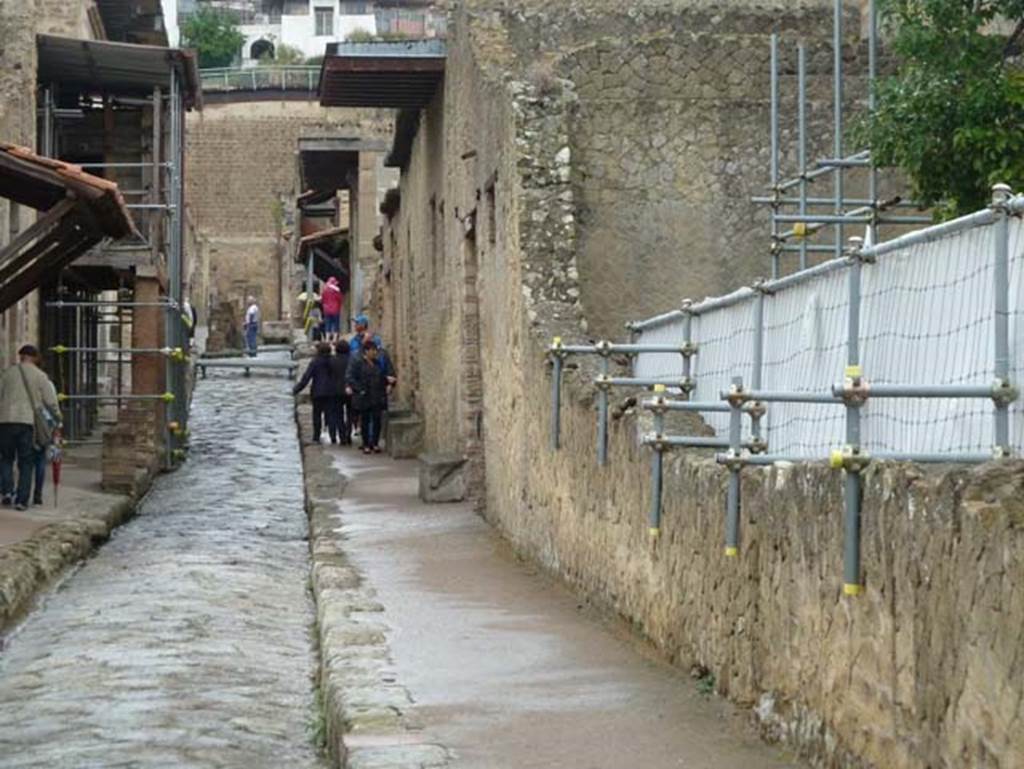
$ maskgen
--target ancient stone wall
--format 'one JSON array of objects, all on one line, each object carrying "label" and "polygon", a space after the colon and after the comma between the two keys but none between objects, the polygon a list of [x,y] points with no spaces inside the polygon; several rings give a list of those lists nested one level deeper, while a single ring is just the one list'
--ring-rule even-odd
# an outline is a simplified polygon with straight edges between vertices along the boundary
[{"label": "ancient stone wall", "polygon": [[[594,55],[601,74],[637,67],[657,86],[661,41],[639,37],[637,45],[588,45],[587,35],[604,36],[612,22],[595,12],[575,19],[568,80],[554,63],[538,67],[535,46],[547,51],[541,27],[519,24],[533,3],[516,3],[521,13],[504,16],[483,2],[453,16],[443,115],[437,102],[426,113],[402,182],[401,208],[384,237],[391,281],[384,289],[397,358],[416,370],[402,385],[425,415],[430,448],[469,453],[476,448],[458,426],[473,410],[465,385],[464,324],[476,291],[479,331],[486,515],[520,552],[561,577],[594,603],[620,613],[677,665],[709,671],[719,692],[749,709],[769,736],[790,743],[819,766],[900,769],[971,766],[1007,769],[1024,763],[1022,697],[1024,545],[1023,469],[1017,465],[939,472],[876,466],[866,476],[864,530],[865,595],[854,599],[842,596],[842,477],[822,468],[788,467],[743,471],[742,551],[738,560],[723,557],[726,473],[702,453],[675,453],[666,461],[664,517],[658,539],[648,536],[650,454],[637,444],[640,417],[619,401],[610,431],[610,465],[597,467],[594,366],[574,359],[563,386],[562,451],[550,451],[551,381],[545,350],[553,335],[579,341],[594,325],[587,290],[598,308],[637,298],[625,272],[615,282],[593,278],[610,236],[596,237],[618,205],[643,215],[625,177],[648,195],[641,170],[596,185],[588,173],[621,162],[620,146],[593,142],[614,132],[616,118],[596,114],[605,75],[588,85],[585,63]],[[697,49],[719,63],[723,95],[707,91],[700,108],[665,103],[664,120],[673,136],[691,137],[674,149],[685,155],[663,194],[696,169],[715,198],[693,207],[688,227],[677,231],[672,210],[632,232],[673,245],[658,252],[663,266],[713,265],[723,236],[708,219],[720,202],[736,197],[756,165],[767,168],[767,158],[739,126],[727,125],[731,65],[706,34],[717,25],[729,44],[753,52],[766,49],[767,10],[721,11],[722,3],[638,3],[612,21],[623,27],[643,22],[644,7],[716,8],[691,30]],[[753,277],[744,223],[756,215],[737,204],[722,225],[740,232],[732,286]],[[445,243],[438,257],[432,247],[432,201],[446,201]],[[685,250],[682,241],[690,231],[710,233],[701,254]],[[683,50],[699,84],[710,75]],[[627,109],[610,84],[609,111]],[[466,253],[467,225],[475,235],[476,259]],[[652,169],[664,165],[663,154],[644,155]],[[680,283],[665,298],[696,293]],[[444,141],[444,169],[432,165]],[[692,85],[675,69],[680,93]],[[747,115],[762,114],[767,93],[759,101]],[[572,2],[558,12],[571,17],[580,7]],[[757,163],[737,156],[760,152]],[[531,29],[532,43],[516,29]],[[807,5],[786,4],[795,13]]]},{"label": "ancient stone wall", "polygon": [[[0,140],[36,149],[36,79],[37,67],[36,34],[55,34],[89,39],[93,36],[88,19],[88,7],[93,5],[92,0],[0,0],[0,121]],[[38,294],[34,292],[6,312],[0,314],[0,368],[14,361],[17,349],[24,343],[39,341],[39,311]],[[0,198],[0,247],[6,244],[19,232],[29,227],[34,220],[34,213]]]},{"label": "ancient stone wall", "polygon": [[[207,105],[201,113],[188,115],[187,133],[186,193],[199,231],[208,244],[210,259],[210,304],[223,312],[214,312],[214,324],[238,324],[246,295],[256,295],[266,320],[286,319],[299,311],[291,281],[293,255],[283,234],[294,225],[284,217],[298,192],[297,155],[299,138],[354,137],[381,139],[390,138],[391,117],[374,111],[325,109],[314,103],[285,101]],[[232,335],[233,329],[211,327],[211,340]]]}]

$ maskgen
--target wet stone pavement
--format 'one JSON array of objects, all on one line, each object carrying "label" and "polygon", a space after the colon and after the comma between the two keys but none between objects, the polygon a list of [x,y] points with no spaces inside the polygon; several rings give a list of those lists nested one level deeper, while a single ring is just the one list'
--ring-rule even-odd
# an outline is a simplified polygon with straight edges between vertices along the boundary
[{"label": "wet stone pavement", "polygon": [[311,643],[312,604],[308,589],[308,551],[300,462],[289,383],[283,376],[244,379],[235,374],[213,375],[198,385],[193,406],[191,459],[176,473],[159,478],[135,520],[120,529],[106,546],[61,585],[7,642],[0,656],[0,767],[92,768],[324,767],[312,743],[314,653]]}]

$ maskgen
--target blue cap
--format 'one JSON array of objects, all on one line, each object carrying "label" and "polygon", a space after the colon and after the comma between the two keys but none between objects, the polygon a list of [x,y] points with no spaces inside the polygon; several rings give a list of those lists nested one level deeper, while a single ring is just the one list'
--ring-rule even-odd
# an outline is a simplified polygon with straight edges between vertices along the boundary
[{"label": "blue cap", "polygon": [[367,326],[369,325],[369,321],[368,317],[364,314],[358,314],[354,319],[354,323],[357,325],[362,325]]}]

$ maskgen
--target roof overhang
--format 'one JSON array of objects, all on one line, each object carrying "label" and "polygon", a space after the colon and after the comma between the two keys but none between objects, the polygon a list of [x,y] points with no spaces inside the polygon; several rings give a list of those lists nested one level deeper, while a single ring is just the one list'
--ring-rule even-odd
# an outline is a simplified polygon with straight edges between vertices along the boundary
[{"label": "roof overhang", "polygon": [[421,109],[429,104],[444,78],[446,59],[446,49],[443,39],[404,42],[336,43],[328,45],[321,72],[320,89],[321,105],[331,107],[364,107],[410,109]]},{"label": "roof overhang", "polygon": [[177,74],[186,108],[201,108],[201,90],[195,54],[191,51],[154,46],[79,39],[48,35],[37,35],[38,63],[38,80],[40,84],[56,83],[63,87],[74,86],[85,92],[98,92],[124,96],[148,97],[157,86],[169,92],[172,72]]},{"label": "roof overhang", "polygon": [[17,235],[0,252],[0,312],[11,306],[105,238],[119,239],[135,233],[134,225],[117,185],[110,181],[85,173],[77,166],[39,156],[26,148],[0,143],[0,196],[45,213],[30,227]]}]

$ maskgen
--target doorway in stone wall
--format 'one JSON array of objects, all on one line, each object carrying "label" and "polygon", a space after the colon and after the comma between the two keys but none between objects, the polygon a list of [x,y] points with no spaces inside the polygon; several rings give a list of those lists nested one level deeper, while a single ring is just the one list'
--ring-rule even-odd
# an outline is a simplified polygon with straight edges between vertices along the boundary
[{"label": "doorway in stone wall", "polygon": [[461,327],[463,439],[468,460],[467,477],[469,494],[478,512],[483,512],[486,498],[485,490],[486,472],[484,430],[484,389],[481,352],[479,265],[477,241],[476,209],[463,220],[465,234],[462,245],[463,281],[463,313]]}]

